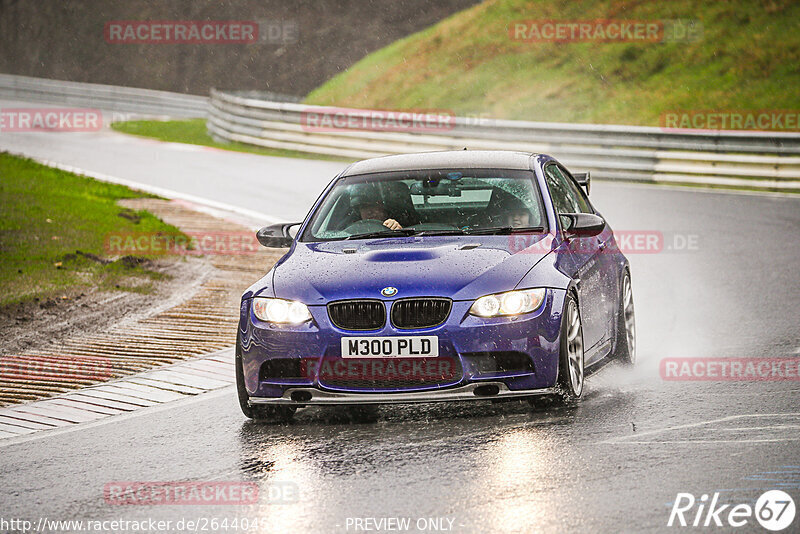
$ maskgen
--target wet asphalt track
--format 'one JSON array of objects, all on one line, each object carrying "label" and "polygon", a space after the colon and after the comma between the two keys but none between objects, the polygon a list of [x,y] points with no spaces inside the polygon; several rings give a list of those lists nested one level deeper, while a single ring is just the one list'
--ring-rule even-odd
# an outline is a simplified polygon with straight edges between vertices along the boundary
[{"label": "wet asphalt track", "polygon": [[[720,494],[720,503],[751,503],[767,489],[784,489],[800,504],[800,388],[797,381],[755,382],[666,382],[659,376],[659,361],[666,357],[799,357],[800,199],[668,189],[596,182],[591,198],[617,231],[660,231],[665,236],[663,252],[630,255],[639,335],[639,363],[633,371],[612,364],[588,380],[586,398],[578,406],[534,411],[522,403],[475,403],[381,408],[377,422],[351,422],[341,409],[310,408],[299,412],[291,425],[260,425],[246,421],[239,413],[233,389],[63,433],[46,433],[29,441],[0,447],[0,517],[33,520],[160,519],[173,521],[218,518],[259,520],[260,532],[357,532],[354,518],[408,517],[414,533],[420,519],[439,518],[455,532],[620,532],[669,531],[667,520],[677,492]],[[185,150],[108,133],[90,134],[2,134],[0,149],[15,151],[245,207],[284,219],[299,219],[342,164],[261,157],[204,150]],[[115,481],[249,481],[260,487],[260,504],[241,506],[120,506],[104,502],[103,485]],[[674,247],[696,238],[695,250],[674,251]],[[752,520],[738,531],[766,532]],[[270,502],[282,488],[285,502]],[[800,531],[800,517],[785,532]]]}]

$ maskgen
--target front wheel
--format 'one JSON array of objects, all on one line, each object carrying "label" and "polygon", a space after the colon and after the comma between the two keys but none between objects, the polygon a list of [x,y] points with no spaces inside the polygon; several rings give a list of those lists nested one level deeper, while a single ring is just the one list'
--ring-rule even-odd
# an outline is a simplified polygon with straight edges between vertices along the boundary
[{"label": "front wheel", "polygon": [[240,338],[238,332],[237,334],[235,353],[235,373],[237,394],[239,403],[241,410],[246,417],[253,419],[254,417],[254,410],[249,404],[249,395],[246,389],[244,379],[242,359],[240,349]]},{"label": "front wheel", "polygon": [[617,320],[617,326],[615,356],[618,359],[624,364],[630,366],[635,364],[636,358],[636,336],[635,317],[630,276],[627,272],[624,275],[621,287],[621,298]]},{"label": "front wheel", "polygon": [[239,338],[237,333],[235,361],[235,370],[237,394],[240,407],[242,412],[247,418],[259,421],[266,421],[270,420],[287,421],[293,417],[296,407],[292,406],[252,406],[249,402],[249,395],[246,389],[244,381],[243,365],[241,355]]},{"label": "front wheel", "polygon": [[557,385],[560,390],[560,395],[564,401],[576,400],[582,396],[584,385],[584,344],[581,318],[577,302],[572,295],[568,295],[565,310],[565,315],[562,321],[561,352],[558,381]]},{"label": "front wheel", "polygon": [[584,344],[581,317],[577,301],[572,294],[567,294],[561,325],[558,375],[556,385],[557,394],[547,397],[532,397],[529,402],[535,407],[546,406],[550,404],[565,404],[580,399],[583,393],[585,376],[584,369]]}]

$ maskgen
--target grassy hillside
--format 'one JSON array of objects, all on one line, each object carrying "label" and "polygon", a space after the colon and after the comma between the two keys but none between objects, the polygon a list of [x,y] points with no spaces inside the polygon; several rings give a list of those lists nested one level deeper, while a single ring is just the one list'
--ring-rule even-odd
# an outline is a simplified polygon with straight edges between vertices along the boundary
[{"label": "grassy hillside", "polygon": [[[544,121],[657,125],[662,112],[704,109],[727,110],[800,109],[800,2],[789,0],[737,0],[704,2],[677,0],[666,2],[587,0],[583,2],[503,0],[490,0],[455,15],[419,33],[400,40],[368,56],[309,94],[308,103],[386,109],[431,108],[448,109],[460,114],[484,113],[494,117]],[[703,37],[697,42],[521,42],[510,38],[509,30],[518,21],[550,19],[562,21],[604,19],[644,20],[695,19],[703,25]]]}]

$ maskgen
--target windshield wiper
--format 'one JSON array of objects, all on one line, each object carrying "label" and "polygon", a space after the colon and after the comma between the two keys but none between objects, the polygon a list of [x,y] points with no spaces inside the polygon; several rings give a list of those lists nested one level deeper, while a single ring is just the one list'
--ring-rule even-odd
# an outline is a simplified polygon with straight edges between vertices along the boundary
[{"label": "windshield wiper", "polygon": [[389,229],[352,235],[344,238],[344,240],[365,239],[379,237],[406,236],[439,236],[462,235],[507,235],[517,233],[544,233],[544,227],[540,226],[524,226],[520,227],[506,226],[501,227],[496,227],[472,229],[453,229],[431,230],[416,230],[412,228],[405,228],[397,230],[393,230]]},{"label": "windshield wiper", "polygon": [[440,230],[420,230],[412,235],[425,236],[441,236],[462,235],[466,235],[466,231],[459,229],[444,229]]},{"label": "windshield wiper", "polygon": [[505,235],[517,233],[544,233],[544,227],[540,226],[522,226],[518,227],[508,226],[499,227],[482,228],[471,230],[463,232],[469,235]]},{"label": "windshield wiper", "polygon": [[361,239],[366,239],[375,237],[406,236],[415,235],[416,231],[410,228],[406,229],[393,230],[389,229],[377,231],[358,234],[354,234],[344,238],[344,240]]}]

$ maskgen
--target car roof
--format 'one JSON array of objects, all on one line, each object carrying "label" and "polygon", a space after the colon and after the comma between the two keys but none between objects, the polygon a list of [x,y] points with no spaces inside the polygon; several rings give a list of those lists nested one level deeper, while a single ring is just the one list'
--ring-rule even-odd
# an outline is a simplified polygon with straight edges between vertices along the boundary
[{"label": "car roof", "polygon": [[347,176],[396,171],[434,169],[463,168],[498,168],[507,169],[530,170],[532,153],[517,151],[488,151],[452,150],[387,156],[368,159],[354,163],[343,172],[341,176]]}]

